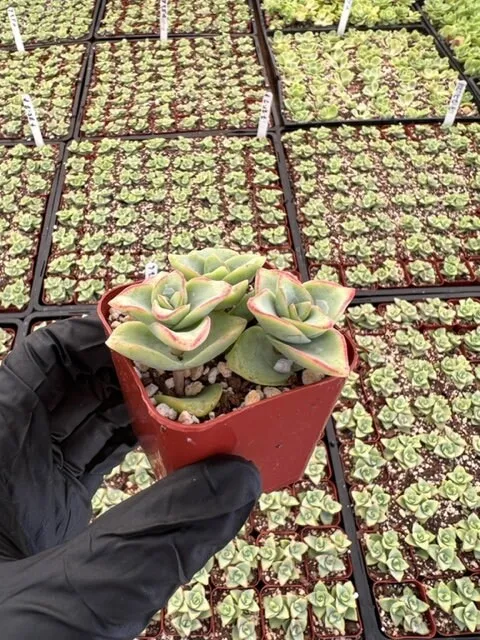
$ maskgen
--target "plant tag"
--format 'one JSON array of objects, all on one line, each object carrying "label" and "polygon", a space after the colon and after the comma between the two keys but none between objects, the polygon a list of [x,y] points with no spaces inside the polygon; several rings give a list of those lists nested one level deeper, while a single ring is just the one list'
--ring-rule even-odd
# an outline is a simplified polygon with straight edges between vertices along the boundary
[{"label": "plant tag", "polygon": [[257,131],[257,137],[262,138],[266,137],[269,125],[273,96],[272,92],[267,91],[264,95],[262,102],[261,111]]},{"label": "plant tag", "polygon": [[18,23],[14,7],[8,7],[7,12],[10,22],[11,29],[14,37],[15,42],[17,49],[17,51],[21,52],[25,52],[25,50]]},{"label": "plant tag", "polygon": [[167,41],[168,37],[168,0],[160,0],[160,41]]},{"label": "plant tag", "polygon": [[446,116],[443,122],[442,127],[449,127],[453,125],[457,115],[467,84],[466,80],[458,80],[455,90],[450,101]]},{"label": "plant tag", "polygon": [[345,32],[349,18],[353,3],[353,0],[345,0],[341,16],[337,30],[337,36],[343,36]]},{"label": "plant tag", "polygon": [[146,264],[145,269],[145,279],[147,279],[156,276],[158,273],[158,265],[154,262],[150,262]]},{"label": "plant tag", "polygon": [[23,104],[32,133],[36,146],[39,147],[44,146],[44,142],[39,125],[31,97],[27,94],[23,94],[22,98]]}]

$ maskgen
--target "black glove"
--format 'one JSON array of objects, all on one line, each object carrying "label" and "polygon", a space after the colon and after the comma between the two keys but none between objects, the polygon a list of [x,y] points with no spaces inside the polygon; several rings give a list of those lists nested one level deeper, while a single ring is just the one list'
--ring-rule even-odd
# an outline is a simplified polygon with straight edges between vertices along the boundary
[{"label": "black glove", "polygon": [[184,468],[109,511],[89,527],[90,501],[104,474],[109,472],[135,443],[99,320],[92,317],[59,322],[31,335],[5,359],[0,371],[0,637],[10,640],[113,640],[130,640],[141,631],[179,586],[189,581],[208,559],[234,537],[248,516],[260,492],[259,474],[251,463],[225,455]]}]

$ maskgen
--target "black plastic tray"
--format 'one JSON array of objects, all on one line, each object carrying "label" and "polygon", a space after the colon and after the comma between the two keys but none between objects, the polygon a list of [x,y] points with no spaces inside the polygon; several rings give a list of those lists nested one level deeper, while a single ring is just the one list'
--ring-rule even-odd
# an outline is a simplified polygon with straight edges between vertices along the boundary
[{"label": "black plastic tray", "polygon": [[[65,136],[53,138],[44,137],[45,143],[56,144],[70,140],[74,134],[75,129],[85,82],[87,66],[90,55],[90,44],[83,42],[70,42],[71,45],[77,44],[84,45],[85,48],[84,55],[77,80],[75,84],[75,91],[68,133]],[[15,144],[23,143],[29,145],[33,140],[33,138],[0,138],[0,143]],[[57,44],[46,44],[33,47],[25,48],[29,50],[43,48],[48,48],[52,46],[62,46]],[[33,93],[32,100],[36,94]]]},{"label": "black plastic tray", "polygon": [[[282,129],[290,131],[300,128],[309,128],[328,125],[357,124],[367,125],[408,124],[421,124],[442,123],[446,115],[420,118],[403,117],[387,118],[379,118],[360,120],[356,119],[316,120],[299,122],[288,120],[285,114],[283,84],[280,72],[275,62],[275,58],[269,37],[264,33],[263,40],[264,46],[268,52],[268,61],[274,81],[273,85],[275,92],[275,96],[279,106],[278,113],[278,121]],[[440,56],[447,59],[451,67],[457,71],[462,78],[466,80],[472,95],[473,100],[479,115],[471,116],[460,116],[455,119],[459,122],[480,122],[480,91],[472,80],[464,75],[458,62],[453,60],[440,41],[438,36],[431,26],[425,22],[419,27],[406,25],[403,28],[409,31],[417,31],[425,35],[433,36],[435,45]],[[393,30],[384,28],[384,31]],[[332,31],[331,28],[325,31]]]},{"label": "black plastic tray", "polygon": [[[51,233],[52,219],[54,215],[54,208],[61,176],[64,170],[65,144],[58,142],[51,146],[58,146],[59,150],[59,154],[58,163],[56,168],[47,202],[43,216],[43,223],[37,245],[37,251],[33,260],[34,264],[34,269],[31,282],[30,299],[24,310],[18,311],[4,311],[0,310],[0,323],[9,322],[15,319],[23,319],[34,310],[34,303],[36,299],[39,279],[41,275],[41,269],[44,253],[44,246],[46,241]],[[16,145],[10,142],[0,142],[0,146],[12,147]],[[31,147],[35,146],[32,141],[25,141],[24,144]]]},{"label": "black plastic tray", "polygon": [[[339,450],[339,446],[333,421],[331,418],[326,427],[326,441],[332,466],[333,477],[342,507],[343,526],[352,543],[351,550],[351,557],[353,568],[353,577],[356,589],[359,594],[359,606],[364,626],[364,637],[369,640],[388,640],[387,636],[381,631],[381,626],[371,586],[372,582],[368,576],[360,543],[351,499]],[[432,296],[409,292],[401,296],[411,301],[416,301],[431,297],[436,297],[444,299],[453,299],[480,296],[480,286],[468,291],[453,291],[442,290]],[[356,299],[353,304],[369,303],[374,304],[392,302],[395,296],[390,296],[390,301],[380,296],[372,296],[368,298]],[[458,635],[464,640],[479,640],[480,634]],[[445,636],[435,636],[434,640],[443,640]]]},{"label": "black plastic tray", "polygon": [[[43,281],[47,267],[52,241],[52,233],[62,196],[66,172],[66,165],[69,155],[68,145],[64,147],[61,166],[56,179],[54,194],[48,208],[49,214],[45,218],[45,224],[38,250],[36,261],[36,266],[31,293],[31,304],[22,314],[22,318],[34,312],[53,315],[69,315],[73,313],[88,313],[96,308],[96,304],[75,304],[57,305],[44,303],[42,298],[43,288]],[[256,137],[256,132],[251,130],[246,131],[205,130],[201,132],[175,133],[167,133],[159,135],[131,136],[117,136],[118,139],[129,140],[146,140],[158,138],[172,139],[179,138],[201,138],[213,136],[238,137]],[[300,235],[295,215],[292,216],[289,199],[284,190],[284,203],[292,244],[292,249],[299,269],[303,277],[306,272],[306,267],[302,267],[302,252],[299,239]],[[272,131],[268,131],[267,135],[277,159],[280,186],[284,189],[285,177],[283,152],[278,136]],[[89,141],[97,141],[105,138],[101,136],[88,138]],[[0,313],[0,321],[2,317]]]},{"label": "black plastic tray", "polygon": [[[98,16],[93,34],[95,41],[112,41],[124,39],[141,39],[159,37],[159,33],[155,32],[145,33],[146,32],[119,34],[101,35],[99,31],[102,22],[105,16],[107,5],[110,0],[100,0],[99,5]],[[206,32],[169,32],[167,37],[177,38],[197,36],[215,36],[228,34],[230,35],[245,36],[259,33],[258,32],[259,23],[253,19],[254,13],[254,6],[255,0],[240,0],[243,2],[245,1],[250,9],[252,18],[250,22],[250,29],[244,32],[240,31],[214,32],[212,31]]]},{"label": "black plastic tray", "polygon": [[[94,37],[95,31],[96,31],[99,14],[103,0],[96,0],[93,8],[90,27],[87,33],[83,36],[77,39],[71,38],[47,41],[24,42],[24,49],[29,50],[41,47],[59,45],[79,44],[91,41]],[[16,49],[15,43],[10,45],[0,45],[0,50],[15,51]]]},{"label": "black plastic tray", "polygon": [[[207,135],[215,135],[215,132],[230,133],[235,135],[244,133],[251,134],[256,132],[256,128],[208,129],[185,131],[174,131],[149,134],[99,135],[93,136],[84,135],[81,131],[92,77],[96,50],[94,42],[88,56],[88,62],[78,111],[76,115],[76,123],[71,137],[75,139],[82,139],[91,140],[103,138],[134,139],[143,139],[171,134],[182,136],[191,134],[198,136],[207,132]],[[264,56],[264,52],[257,36],[253,34],[229,34],[234,38],[249,37],[253,40],[259,64],[262,69],[262,73],[265,83],[265,90],[272,91],[275,101],[275,87],[268,72],[268,62]],[[196,34],[182,36],[183,39],[193,39],[202,38],[212,40],[219,36]],[[270,131],[280,122],[276,119],[277,110],[272,107]],[[132,41],[154,40],[154,38],[146,36],[127,38]],[[98,41],[98,44],[117,41],[119,39],[107,39]],[[259,101],[258,112],[260,117],[261,104]],[[168,36],[173,40],[181,38]]]}]

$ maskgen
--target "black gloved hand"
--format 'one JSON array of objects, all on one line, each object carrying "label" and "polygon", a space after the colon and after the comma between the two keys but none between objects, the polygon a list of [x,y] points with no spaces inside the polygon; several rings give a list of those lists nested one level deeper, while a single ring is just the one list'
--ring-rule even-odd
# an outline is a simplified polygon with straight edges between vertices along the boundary
[{"label": "black gloved hand", "polygon": [[105,474],[112,469],[135,443],[99,320],[92,318],[66,320],[34,333],[6,358],[0,372],[0,636],[10,640],[22,640],[34,636],[36,640],[130,640],[139,633],[179,586],[187,582],[204,565],[210,556],[229,542],[244,523],[260,492],[260,478],[254,466],[240,459],[225,456],[207,460],[181,470],[117,506],[86,529],[91,514],[90,501]]}]

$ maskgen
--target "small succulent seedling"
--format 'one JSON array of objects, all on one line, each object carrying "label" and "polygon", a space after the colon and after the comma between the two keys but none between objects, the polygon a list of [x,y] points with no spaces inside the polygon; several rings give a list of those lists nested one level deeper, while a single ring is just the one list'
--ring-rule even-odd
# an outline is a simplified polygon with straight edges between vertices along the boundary
[{"label": "small succulent seedling", "polygon": [[352,582],[348,581],[344,583],[340,582],[329,588],[322,582],[317,582],[312,593],[308,597],[313,613],[320,624],[323,628],[336,631],[343,635],[345,632],[347,620],[355,622],[358,620],[358,613],[356,601],[358,597]]},{"label": "small succulent seedling", "polygon": [[403,579],[405,572],[409,567],[408,563],[405,559],[402,551],[398,533],[392,530],[377,534],[365,534],[365,543],[367,551],[365,558],[368,566],[376,567],[382,573],[390,575],[400,583]]},{"label": "small succulent seedling", "polygon": [[267,493],[260,496],[258,505],[262,513],[266,515],[268,528],[272,530],[280,528],[285,528],[287,524],[288,518],[292,516],[292,508],[299,504],[298,500],[286,490]]},{"label": "small succulent seedling", "polygon": [[199,631],[202,627],[202,621],[208,619],[212,614],[209,602],[206,596],[204,587],[200,584],[196,584],[190,589],[181,586],[173,595],[167,603],[166,613],[171,624],[182,638],[190,636],[192,632]]},{"label": "small succulent seedling", "polygon": [[294,539],[284,538],[278,538],[272,534],[267,537],[259,548],[258,554],[260,559],[261,566],[264,571],[269,571],[282,587],[289,582],[294,582],[299,580],[301,576],[300,568],[302,564],[303,557],[308,548],[305,543]]},{"label": "small succulent seedling", "polygon": [[258,565],[258,548],[247,541],[240,538],[235,538],[214,556],[220,570],[225,571],[225,583],[228,588],[242,587],[247,588],[254,578]]},{"label": "small succulent seedling", "polygon": [[386,521],[390,502],[392,497],[378,485],[369,485],[360,491],[356,490],[352,491],[352,496],[355,507],[355,515],[363,521],[368,528],[373,527]]},{"label": "small succulent seedling", "polygon": [[402,594],[379,598],[378,602],[382,610],[389,614],[391,621],[395,628],[399,629],[406,634],[412,633],[418,635],[427,635],[430,631],[429,626],[423,614],[430,609],[429,605],[418,598],[412,588],[407,586],[403,590]]},{"label": "small succulent seedling", "polygon": [[295,522],[300,525],[305,526],[309,525],[312,526],[329,525],[333,522],[335,515],[341,511],[341,504],[330,496],[328,492],[322,489],[316,489],[300,494],[300,505],[299,512],[296,518]]},{"label": "small succulent seedling", "polygon": [[242,590],[238,589],[233,589],[217,604],[216,611],[220,617],[221,621],[223,627],[233,627],[232,632],[232,640],[256,640],[257,636],[257,629],[259,617],[259,607],[255,590],[251,589]]},{"label": "small succulent seedling", "polygon": [[339,530],[329,535],[322,533],[311,533],[304,537],[305,542],[308,546],[308,556],[316,561],[318,575],[322,578],[332,575],[345,572],[346,566],[343,556],[348,553],[351,543],[346,534]]},{"label": "small succulent seedling", "polygon": [[285,634],[285,640],[303,640],[308,624],[308,601],[306,597],[292,592],[284,594],[265,596],[263,600],[265,615],[268,625],[273,630],[281,629]]},{"label": "small succulent seedling", "polygon": [[441,581],[432,586],[427,589],[427,595],[441,610],[450,615],[461,632],[467,631],[474,633],[480,629],[480,590],[478,586],[472,579],[466,577],[457,579],[448,583]]}]

